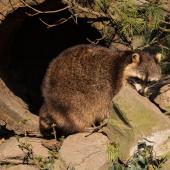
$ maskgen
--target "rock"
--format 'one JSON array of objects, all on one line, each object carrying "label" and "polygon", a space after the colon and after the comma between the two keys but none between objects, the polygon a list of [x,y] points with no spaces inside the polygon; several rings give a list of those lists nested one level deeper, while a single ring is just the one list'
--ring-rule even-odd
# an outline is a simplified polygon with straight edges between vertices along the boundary
[{"label": "rock", "polygon": [[27,133],[28,135],[32,136],[40,136],[39,127],[39,121],[38,116],[35,115],[30,112],[29,113],[28,107],[24,102],[23,100],[13,94],[2,80],[0,77],[0,126],[5,126],[6,129],[14,131],[18,135]]},{"label": "rock", "polygon": [[47,149],[41,145],[41,139],[35,138],[29,138],[27,137],[19,138],[19,142],[16,137],[12,137],[0,145],[0,164],[17,164],[28,163],[32,163],[33,161],[32,157],[40,157],[45,158],[49,156],[48,149]]},{"label": "rock", "polygon": [[165,111],[170,113],[170,84],[168,84],[160,88],[159,93],[155,98],[154,101],[157,105],[158,104],[161,109],[165,110]]},{"label": "rock", "polygon": [[[170,168],[170,159],[168,159],[165,163],[164,165],[163,163],[163,167],[162,165],[161,170],[169,170]],[[168,158],[170,158],[170,153],[169,156]]]},{"label": "rock", "polygon": [[70,170],[72,168],[76,170],[98,170],[102,168],[107,162],[108,164],[107,150],[107,146],[109,143],[109,141],[106,136],[103,135],[99,133],[95,133],[91,135],[86,137],[87,133],[77,133],[79,134],[72,135],[66,138],[59,152],[60,158],[65,162],[67,169],[69,166]]},{"label": "rock", "polygon": [[[119,155],[120,159],[127,161],[134,152],[139,142],[143,139],[149,139],[153,141],[155,146],[154,149],[155,153],[159,152],[159,149],[163,147],[163,143],[167,140],[170,135],[170,119],[165,115],[152,103],[145,97],[141,96],[133,89],[127,85],[122,88],[118,95],[113,99],[115,112],[112,116],[109,122],[109,126],[103,129],[107,134],[112,141],[119,144]],[[166,154],[168,151],[166,148],[162,154]]]},{"label": "rock", "polygon": [[40,170],[38,168],[33,166],[27,165],[15,165],[17,166],[12,166],[8,168],[4,169],[1,170]]},{"label": "rock", "polygon": [[[145,97],[141,96],[134,90],[128,86],[124,86],[116,97],[113,99],[114,105],[113,104],[114,111],[109,121],[108,126],[103,128],[103,131],[108,135],[109,139],[101,133],[95,133],[86,137],[87,133],[78,133],[67,137],[64,141],[58,154],[59,158],[58,160],[54,160],[53,168],[50,169],[59,170],[73,169],[78,170],[107,170],[110,161],[108,151],[108,147],[110,144],[110,139],[113,144],[118,144],[119,148],[119,153],[112,153],[118,155],[121,160],[126,161],[135,151],[139,142],[143,140],[150,141],[154,147],[154,153],[159,156],[170,155],[170,143],[169,139],[170,133],[170,119],[165,115],[152,103]],[[41,157],[47,160],[49,156],[48,149],[47,149],[41,145],[41,139],[35,138],[31,138],[27,137],[19,138],[19,142],[15,137],[9,139],[4,141],[0,145],[0,164],[23,164],[23,162],[30,164],[35,164],[33,157]],[[169,162],[167,162],[165,170],[170,168]],[[15,168],[19,169],[20,166],[14,166],[9,168]],[[35,168],[30,166],[27,168]]]},{"label": "rock", "polygon": [[53,169],[56,170],[69,170],[66,166],[64,161],[60,159],[59,159],[55,161]]}]

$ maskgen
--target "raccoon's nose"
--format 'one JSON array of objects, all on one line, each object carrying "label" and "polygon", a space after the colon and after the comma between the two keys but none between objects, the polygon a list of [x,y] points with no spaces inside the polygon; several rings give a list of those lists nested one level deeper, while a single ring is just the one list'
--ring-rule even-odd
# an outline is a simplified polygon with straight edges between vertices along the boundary
[{"label": "raccoon's nose", "polygon": [[138,91],[140,95],[145,96],[147,95],[148,91],[148,87],[144,87],[146,88],[143,88]]},{"label": "raccoon's nose", "polygon": [[138,91],[140,95],[144,96],[145,92],[144,94],[144,89],[141,89]]}]

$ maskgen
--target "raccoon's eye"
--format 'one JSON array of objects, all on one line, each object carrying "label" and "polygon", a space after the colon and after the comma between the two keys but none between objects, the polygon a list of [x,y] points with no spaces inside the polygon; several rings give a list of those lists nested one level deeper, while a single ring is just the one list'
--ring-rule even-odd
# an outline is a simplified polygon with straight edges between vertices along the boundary
[{"label": "raccoon's eye", "polygon": [[137,77],[130,77],[129,76],[128,81],[133,84],[134,83],[142,84],[143,82],[143,80]]},{"label": "raccoon's eye", "polygon": [[140,84],[144,81],[143,80],[137,77],[135,77],[133,78],[135,82]]}]

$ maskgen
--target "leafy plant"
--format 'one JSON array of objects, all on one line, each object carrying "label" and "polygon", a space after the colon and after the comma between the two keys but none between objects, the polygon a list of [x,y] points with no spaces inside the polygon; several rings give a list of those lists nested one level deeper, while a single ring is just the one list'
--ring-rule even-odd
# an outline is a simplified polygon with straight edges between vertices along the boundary
[{"label": "leafy plant", "polygon": [[26,142],[24,142],[20,141],[20,138],[18,137],[17,136],[18,144],[19,142],[18,146],[25,154],[23,161],[23,163],[29,163],[30,160],[33,160],[33,154],[32,145]]},{"label": "leafy plant", "polygon": [[17,139],[19,144],[18,143],[18,147],[25,153],[25,156],[23,160],[23,163],[27,163],[27,164],[31,162],[31,164],[35,165],[37,167],[41,170],[52,170],[53,168],[54,163],[57,158],[58,160],[58,153],[56,151],[52,150],[49,151],[49,156],[45,158],[40,155],[36,156],[34,155],[32,145],[30,143],[26,142],[24,142],[20,141],[20,140],[19,136]]},{"label": "leafy plant", "polygon": [[111,144],[108,144],[107,148],[108,158],[110,163],[113,163],[118,160],[119,148],[118,144],[114,143],[109,143]]},{"label": "leafy plant", "polygon": [[148,145],[147,147],[146,143],[141,143],[138,145],[138,149],[137,151],[130,160],[126,163],[121,162],[118,158],[117,161],[113,162],[113,164],[110,170],[159,170],[164,164],[167,160],[167,158],[166,156],[162,157],[155,157],[153,154],[153,146]]}]

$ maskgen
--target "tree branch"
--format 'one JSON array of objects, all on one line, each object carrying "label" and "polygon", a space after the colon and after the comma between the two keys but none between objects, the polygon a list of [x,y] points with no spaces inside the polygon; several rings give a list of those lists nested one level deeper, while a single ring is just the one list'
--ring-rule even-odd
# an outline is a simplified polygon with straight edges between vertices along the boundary
[{"label": "tree branch", "polygon": [[163,32],[165,32],[170,33],[170,29],[164,28],[160,26],[159,25],[159,29]]},{"label": "tree branch", "polygon": [[47,11],[42,11],[35,8],[30,5],[23,0],[20,0],[25,6],[31,9],[35,12],[37,13],[33,14],[29,14],[32,15],[45,14],[49,14],[61,12],[66,10],[70,8],[71,7],[67,6],[63,8],[57,10]]},{"label": "tree branch", "polygon": [[47,26],[47,28],[51,28],[65,23],[66,22],[71,19],[73,19],[73,18],[72,14],[71,16],[66,19],[67,18],[62,18],[59,20],[54,24],[50,24],[43,20],[44,19],[39,18],[39,19],[43,24]]}]

